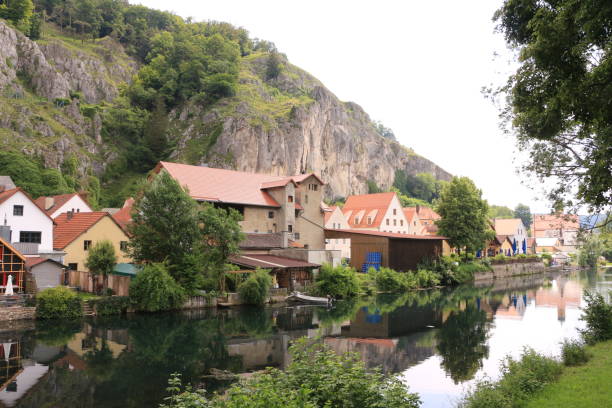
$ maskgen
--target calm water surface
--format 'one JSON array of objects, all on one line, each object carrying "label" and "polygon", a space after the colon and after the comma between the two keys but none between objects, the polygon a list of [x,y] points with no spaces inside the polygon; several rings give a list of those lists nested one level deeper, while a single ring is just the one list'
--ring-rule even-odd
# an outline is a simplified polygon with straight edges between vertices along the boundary
[{"label": "calm water surface", "polygon": [[94,319],[73,323],[21,322],[0,328],[0,408],[7,407],[155,407],[164,399],[167,380],[171,373],[180,372],[185,380],[211,391],[222,390],[231,383],[230,373],[245,375],[268,366],[283,368],[288,362],[287,349],[292,340],[304,336],[323,336],[323,341],[338,352],[358,351],[368,366],[381,366],[385,372],[400,374],[411,390],[420,393],[424,407],[450,407],[473,381],[486,375],[495,378],[498,373],[499,361],[507,354],[518,355],[525,345],[549,354],[558,354],[560,340],[577,336],[583,290],[589,288],[604,292],[612,288],[612,272],[580,272],[569,274],[550,274],[504,280],[447,290],[423,291],[397,296],[383,296],[351,302],[341,302],[332,310],[319,307],[238,308],[227,310],[201,310],[179,313]]}]

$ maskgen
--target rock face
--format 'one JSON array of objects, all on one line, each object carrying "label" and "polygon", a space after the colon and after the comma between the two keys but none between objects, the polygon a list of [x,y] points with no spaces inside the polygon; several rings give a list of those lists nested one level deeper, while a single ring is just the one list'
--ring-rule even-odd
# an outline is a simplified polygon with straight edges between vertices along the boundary
[{"label": "rock face", "polygon": [[[261,61],[245,65],[241,78],[250,78],[241,82],[235,104],[205,112],[193,106],[188,106],[178,113],[175,122],[190,122],[177,135],[179,148],[175,154],[178,159],[191,141],[210,136],[205,133],[209,127],[200,125],[219,123],[218,134],[212,135],[216,142],[198,161],[221,167],[283,175],[316,171],[328,183],[326,193],[328,197],[345,197],[351,194],[367,193],[367,180],[374,181],[381,189],[387,189],[393,184],[396,170],[400,169],[412,175],[422,172],[432,173],[438,179],[449,180],[451,175],[433,163],[396,142],[377,133],[369,117],[360,106],[354,103],[343,103],[315,79],[297,68],[286,64],[283,74],[271,83],[265,84],[263,79],[253,80],[254,75],[260,74]],[[303,96],[307,101],[293,105],[286,116],[275,117],[256,108],[261,101],[247,102],[243,94],[256,92],[263,101],[273,101],[275,97],[269,90],[271,86],[290,97]]]}]

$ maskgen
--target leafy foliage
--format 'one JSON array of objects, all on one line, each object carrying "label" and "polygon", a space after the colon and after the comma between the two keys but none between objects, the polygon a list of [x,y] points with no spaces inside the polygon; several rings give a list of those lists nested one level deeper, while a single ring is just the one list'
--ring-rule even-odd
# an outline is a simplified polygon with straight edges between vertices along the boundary
[{"label": "leafy foliage", "polygon": [[29,35],[32,28],[32,24],[35,19],[33,12],[34,6],[31,0],[12,0],[8,1],[0,1],[0,18],[8,20],[27,35]]},{"label": "leafy foliage", "polygon": [[582,237],[579,244],[578,263],[581,266],[596,267],[598,263],[599,257],[603,254],[604,250],[604,242],[599,235],[595,234],[589,234],[586,236]]},{"label": "leafy foliage", "polygon": [[441,180],[437,180],[431,173],[420,173],[414,176],[407,174],[402,170],[396,170],[393,186],[409,197],[418,199],[432,204],[434,200],[440,197],[442,189],[447,182]]},{"label": "leafy foliage", "polygon": [[103,277],[105,291],[107,287],[108,277],[112,272],[117,262],[117,257],[112,242],[108,240],[103,240],[95,243],[95,245],[90,249],[86,260],[85,265],[93,275],[97,276],[100,275]]},{"label": "leafy foliage", "polygon": [[585,363],[590,359],[590,355],[587,351],[584,344],[582,342],[574,340],[565,340],[562,344],[561,355],[564,366],[574,366],[581,365]]},{"label": "leafy foliage", "polygon": [[489,218],[501,218],[503,219],[514,218],[514,214],[513,210],[505,206],[491,205],[489,207]]},{"label": "leafy foliage", "polygon": [[244,303],[259,306],[264,305],[268,297],[269,291],[272,285],[272,278],[268,270],[259,269],[250,275],[248,279],[239,285],[238,290],[240,296]]},{"label": "leafy foliage", "polygon": [[420,403],[418,396],[409,392],[399,379],[381,374],[379,370],[368,371],[357,354],[338,355],[326,345],[306,339],[298,339],[290,348],[291,362],[285,371],[270,368],[263,372],[256,374],[250,379],[230,388],[226,397],[217,396],[208,400],[203,394],[192,390],[182,391],[177,377],[171,378],[169,390],[172,394],[161,408],[192,408],[199,407],[222,408],[311,408],[321,407],[374,408],[418,407]]},{"label": "leafy foliage", "polygon": [[502,113],[506,121],[512,124],[516,133],[519,148],[530,153],[530,161],[524,169],[543,178],[553,177],[558,183],[549,193],[551,201],[577,205],[585,204],[594,209],[606,208],[612,200],[612,179],[610,175],[612,128],[612,119],[609,108],[609,96],[612,92],[611,42],[612,38],[612,9],[609,2],[604,0],[579,0],[543,1],[506,0],[494,17],[508,44],[519,51],[519,68],[497,92],[505,95],[507,104]]},{"label": "leafy foliage", "polygon": [[586,322],[586,329],[581,331],[582,336],[587,344],[591,344],[612,339],[612,304],[608,304],[600,293],[596,293],[585,291],[584,298],[586,305],[583,309],[583,314],[580,318]]},{"label": "leafy foliage", "polygon": [[514,218],[520,218],[523,223],[523,224],[527,229],[531,228],[532,218],[530,207],[524,204],[519,203],[515,208],[514,211]]},{"label": "leafy foliage", "polygon": [[502,375],[498,383],[487,380],[480,381],[464,398],[458,406],[465,408],[487,408],[491,407],[502,408],[510,408],[523,406],[528,399],[546,385],[556,380],[562,372],[562,365],[555,359],[538,354],[534,350],[526,348],[518,360],[508,356],[504,361],[501,368]]},{"label": "leafy foliage", "polygon": [[449,237],[449,245],[468,252],[474,252],[482,247],[485,242],[494,236],[488,224],[488,206],[487,201],[481,198],[482,193],[468,177],[454,177],[452,181],[443,188],[436,209],[441,218],[437,223],[440,235]]},{"label": "leafy foliage", "polygon": [[347,266],[341,265],[334,267],[329,264],[323,264],[319,272],[315,278],[315,291],[321,295],[329,295],[333,297],[346,298],[354,296],[359,293],[359,283],[356,271],[352,268]]},{"label": "leafy foliage", "polygon": [[125,313],[129,307],[131,303],[130,297],[125,296],[105,296],[95,300],[90,300],[89,303],[95,310],[97,316],[102,316],[119,315]]},{"label": "leafy foliage", "polygon": [[58,286],[58,287],[46,289],[37,294],[37,302],[36,317],[39,319],[61,319],[59,318],[72,319],[82,317],[82,312],[81,301],[74,291],[64,286]]},{"label": "leafy foliage", "polygon": [[137,274],[135,279],[131,282],[130,289],[130,298],[136,309],[140,311],[153,312],[177,309],[181,307],[185,299],[185,291],[172,277],[168,272],[166,265],[162,263],[152,263],[147,265]]}]

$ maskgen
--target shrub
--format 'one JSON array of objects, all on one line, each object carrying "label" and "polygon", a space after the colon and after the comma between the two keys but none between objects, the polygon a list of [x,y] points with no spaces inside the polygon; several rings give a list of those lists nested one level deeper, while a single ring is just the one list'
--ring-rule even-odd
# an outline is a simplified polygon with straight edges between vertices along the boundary
[{"label": "shrub", "polygon": [[243,302],[247,304],[256,305],[260,306],[265,304],[268,297],[269,291],[272,285],[272,279],[268,270],[258,269],[250,275],[247,280],[242,283],[238,286],[238,291]]},{"label": "shrub", "polygon": [[81,301],[74,291],[64,286],[58,286],[58,287],[46,289],[40,292],[37,296],[37,307],[36,314],[37,318],[42,319],[67,318],[78,318],[82,316],[82,308]]},{"label": "shrub", "polygon": [[492,267],[482,262],[472,262],[468,263],[462,263],[458,265],[454,277],[457,283],[464,283],[473,280],[475,273],[482,272],[490,271]]},{"label": "shrub", "polygon": [[321,268],[315,279],[315,292],[320,295],[329,295],[333,297],[343,298],[350,297],[357,295],[359,291],[359,283],[356,271],[352,268],[340,265],[341,266],[334,267],[329,264],[324,264]]},{"label": "shrub", "polygon": [[176,309],[181,307],[185,300],[185,290],[170,276],[164,263],[153,263],[147,265],[137,274],[135,279],[131,282],[130,289],[130,300],[137,310],[142,311],[152,312]]},{"label": "shrub", "polygon": [[94,308],[97,315],[100,316],[119,315],[125,313],[130,305],[130,298],[126,296],[108,296],[98,299],[89,301],[90,305]]},{"label": "shrub", "polygon": [[440,281],[438,275],[434,272],[428,270],[420,269],[415,274],[417,286],[421,288],[428,288],[433,287],[439,285]]},{"label": "shrub", "polygon": [[378,271],[368,272],[373,274],[375,283],[377,290],[385,292],[396,292],[403,291],[415,288],[418,284],[411,273],[406,273],[398,272],[392,269],[383,267]]},{"label": "shrub", "polygon": [[479,382],[468,392],[458,406],[466,408],[512,408],[524,405],[528,398],[548,384],[556,380],[561,373],[562,369],[561,363],[552,358],[541,355],[530,349],[526,348],[518,360],[508,356],[504,361],[501,368],[502,376],[498,382],[493,382],[486,380]]},{"label": "shrub", "polygon": [[562,348],[561,353],[563,363],[567,366],[572,366],[581,365],[587,362],[590,358],[589,352],[588,354],[583,343],[579,341],[566,339],[562,344]]},{"label": "shrub", "polygon": [[496,255],[492,258],[496,261],[504,261],[509,257],[506,257],[503,253],[502,255],[501,253]]},{"label": "shrub", "polygon": [[586,329],[581,330],[582,337],[587,344],[591,344],[612,339],[612,304],[606,302],[601,294],[585,291],[584,298],[586,305],[583,309],[583,314],[580,319],[586,321]]},{"label": "shrub", "polygon": [[176,375],[170,380],[169,390],[172,395],[166,399],[167,403],[161,408],[198,407],[223,408],[261,407],[306,408],[327,407],[400,408],[417,408],[420,404],[418,395],[409,393],[407,387],[397,378],[384,375],[378,370],[367,370],[357,353],[337,354],[324,344],[306,339],[299,339],[290,348],[291,362],[285,371],[269,368],[234,386],[223,396],[215,396],[211,399],[207,399],[204,393],[188,389],[184,392]]}]

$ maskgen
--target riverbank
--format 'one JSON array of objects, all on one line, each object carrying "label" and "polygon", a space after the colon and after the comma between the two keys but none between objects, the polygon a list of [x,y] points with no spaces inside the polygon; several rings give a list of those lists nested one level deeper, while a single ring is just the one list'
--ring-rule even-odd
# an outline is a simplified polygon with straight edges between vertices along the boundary
[{"label": "riverbank", "polygon": [[575,367],[566,367],[558,381],[545,387],[537,396],[528,403],[527,408],[548,408],[567,407],[596,408],[612,406],[612,388],[610,384],[612,377],[612,339],[586,348],[592,355],[591,359],[584,365]]}]

